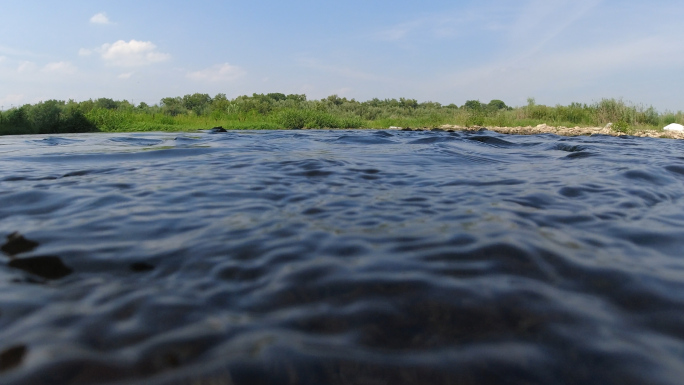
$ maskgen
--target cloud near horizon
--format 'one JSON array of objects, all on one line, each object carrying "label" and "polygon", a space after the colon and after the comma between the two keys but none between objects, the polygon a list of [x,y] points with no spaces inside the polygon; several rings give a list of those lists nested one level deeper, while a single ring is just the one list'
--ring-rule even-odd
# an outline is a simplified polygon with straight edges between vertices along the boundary
[{"label": "cloud near horizon", "polygon": [[94,24],[105,25],[109,25],[114,24],[109,19],[104,12],[101,12],[96,14],[90,18],[90,23]]},{"label": "cloud near horizon", "polygon": [[246,73],[241,67],[232,65],[228,63],[223,63],[198,71],[188,73],[187,77],[194,80],[205,81],[212,81],[216,82],[225,81],[233,81],[245,75]]},{"label": "cloud near horizon", "polygon": [[22,73],[32,72],[36,70],[37,66],[34,62],[26,61],[22,61],[19,65],[17,69],[17,72]]},{"label": "cloud near horizon", "polygon": [[[145,66],[165,61],[170,59],[171,55],[164,53],[158,51],[156,45],[149,41],[143,41],[131,40],[127,42],[123,40],[119,40],[112,44],[103,44],[99,50],[102,58],[107,64],[122,67],[136,67]],[[82,49],[81,54],[87,54],[88,50]]]}]

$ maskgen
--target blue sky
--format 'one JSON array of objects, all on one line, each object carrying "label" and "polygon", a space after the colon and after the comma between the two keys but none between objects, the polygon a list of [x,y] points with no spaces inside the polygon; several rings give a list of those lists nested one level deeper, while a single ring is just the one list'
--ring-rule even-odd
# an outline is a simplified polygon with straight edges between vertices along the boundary
[{"label": "blue sky", "polygon": [[382,0],[312,1],[128,1],[85,1],[65,0],[58,2],[25,0],[3,4],[0,14],[0,106],[8,107],[50,99],[81,100],[103,97],[156,104],[163,97],[199,92],[211,94],[224,93],[230,98],[245,94],[276,92],[304,94],[314,100],[333,94],[361,100],[405,97],[461,105],[468,99],[501,99],[511,106],[524,105],[529,96],[541,104],[591,103],[607,96],[671,111],[684,110],[684,1],[660,0],[648,2],[607,0],[433,1]]}]

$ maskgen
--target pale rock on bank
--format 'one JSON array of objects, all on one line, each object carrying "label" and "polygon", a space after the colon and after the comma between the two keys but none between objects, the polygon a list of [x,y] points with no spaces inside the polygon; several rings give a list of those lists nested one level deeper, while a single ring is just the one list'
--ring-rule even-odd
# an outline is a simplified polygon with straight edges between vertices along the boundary
[{"label": "pale rock on bank", "polygon": [[674,123],[668,125],[663,128],[666,131],[673,131],[684,132],[684,126],[680,124]]}]

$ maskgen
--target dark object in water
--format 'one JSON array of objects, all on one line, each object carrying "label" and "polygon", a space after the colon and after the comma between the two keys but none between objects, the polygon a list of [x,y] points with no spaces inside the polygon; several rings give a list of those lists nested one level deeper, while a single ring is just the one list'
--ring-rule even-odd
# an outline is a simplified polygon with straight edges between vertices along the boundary
[{"label": "dark object in water", "polygon": [[71,274],[73,270],[65,265],[58,256],[35,256],[35,257],[21,258],[11,260],[8,264],[9,267],[17,268],[38,276],[48,279],[58,279]]},{"label": "dark object in water", "polygon": [[0,373],[14,368],[21,364],[25,356],[28,348],[24,345],[17,345],[4,350],[5,351],[0,352]]},{"label": "dark object in water", "polygon": [[137,262],[133,263],[129,266],[131,271],[138,272],[142,272],[149,271],[154,269],[154,265],[144,262]]},{"label": "dark object in water", "polygon": [[22,253],[31,251],[36,248],[40,243],[33,241],[27,239],[22,235],[18,232],[14,232],[7,236],[7,241],[0,249],[8,255],[13,256]]},{"label": "dark object in water", "polygon": [[228,131],[221,126],[216,126],[218,127],[213,127],[211,130],[212,133],[225,132],[227,132]]}]

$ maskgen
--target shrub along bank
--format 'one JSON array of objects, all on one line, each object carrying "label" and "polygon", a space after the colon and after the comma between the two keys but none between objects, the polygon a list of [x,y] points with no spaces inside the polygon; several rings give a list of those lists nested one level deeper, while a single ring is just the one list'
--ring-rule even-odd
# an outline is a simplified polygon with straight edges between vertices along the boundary
[{"label": "shrub along bank", "polygon": [[499,126],[503,127],[532,126],[543,123],[553,126],[603,126],[610,122],[625,133],[635,129],[658,129],[670,123],[684,124],[684,117],[682,111],[659,113],[654,108],[629,104],[617,99],[605,99],[593,104],[573,103],[567,106],[551,106],[539,105],[531,98],[525,106],[512,108],[500,100],[493,100],[488,103],[470,100],[460,107],[454,104],[444,105],[434,102],[419,102],[414,99],[374,99],[362,102],[333,95],[319,100],[307,100],[305,95],[276,93],[245,95],[229,100],[224,93],[213,96],[197,93],[180,97],[163,98],[156,106],[142,103],[136,106],[125,100],[118,101],[107,98],[79,102],[50,100],[31,105],[27,105],[0,112],[0,135],[13,134],[38,134],[129,131],[183,131],[221,126],[228,129],[336,128],[436,127],[446,124],[466,126]]}]

